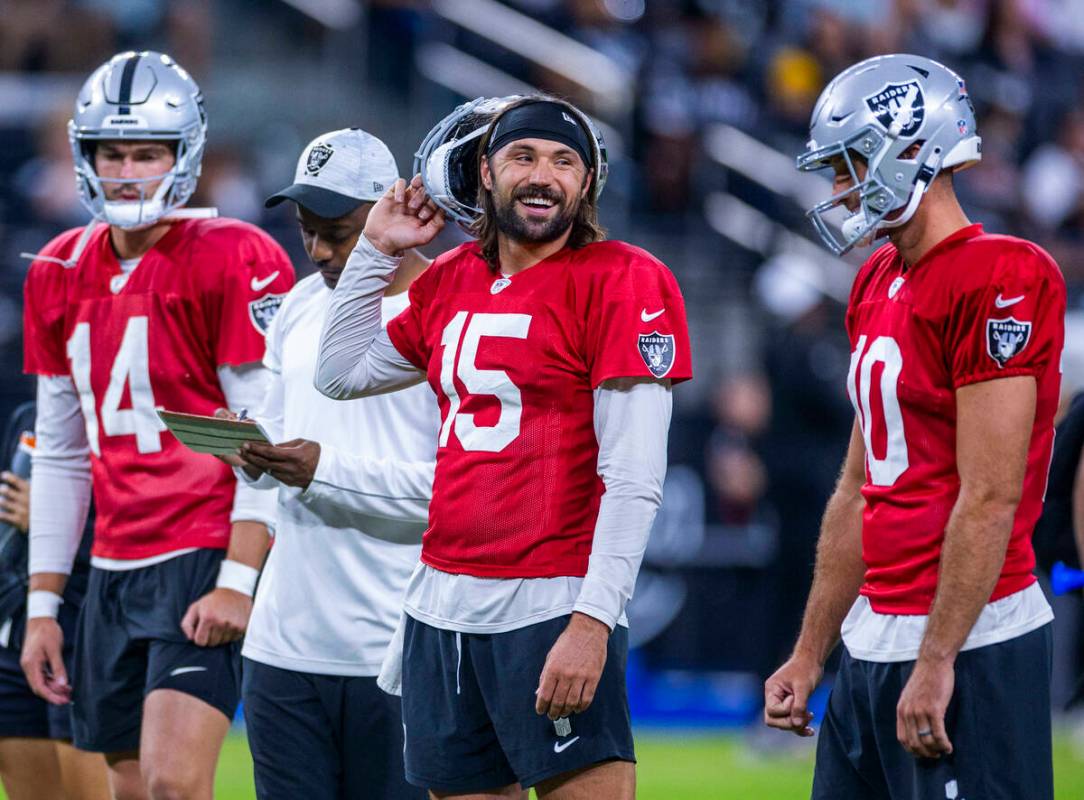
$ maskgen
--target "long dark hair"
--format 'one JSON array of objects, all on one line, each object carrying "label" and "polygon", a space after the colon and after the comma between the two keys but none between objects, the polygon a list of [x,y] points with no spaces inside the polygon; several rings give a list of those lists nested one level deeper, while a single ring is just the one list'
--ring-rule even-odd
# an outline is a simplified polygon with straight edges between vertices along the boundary
[{"label": "long dark hair", "polygon": [[[485,188],[479,177],[478,204],[483,213],[471,230],[478,240],[482,256],[492,271],[496,272],[499,268],[498,231],[495,206],[491,191]],[[574,249],[606,239],[606,232],[598,220],[596,192],[593,188],[581,199],[572,223],[567,245]],[[558,103],[569,108],[575,118],[579,120],[580,112],[568,103],[558,98],[542,95],[523,97],[512,103],[496,115],[481,140],[478,150],[478,168],[480,177],[482,160],[486,158],[489,142],[499,119],[511,109],[524,105],[541,101]],[[587,175],[593,180],[597,178],[597,165],[588,165]],[[593,136],[588,129],[588,137]]]}]

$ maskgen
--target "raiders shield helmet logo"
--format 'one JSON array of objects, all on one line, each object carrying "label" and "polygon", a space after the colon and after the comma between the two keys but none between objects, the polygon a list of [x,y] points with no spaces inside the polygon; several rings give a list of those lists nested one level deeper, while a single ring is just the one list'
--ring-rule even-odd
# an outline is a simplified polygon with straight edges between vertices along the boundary
[{"label": "raiders shield helmet logo", "polygon": [[875,94],[865,98],[865,102],[880,124],[887,130],[902,115],[902,125],[899,136],[904,137],[914,136],[919,130],[924,120],[924,97],[918,81],[909,81],[902,83],[889,83]]},{"label": "raiders shield helmet logo", "polygon": [[282,304],[286,295],[285,293],[277,294],[268,293],[248,304],[249,317],[254,326],[261,335],[266,335],[267,330],[273,318]]},{"label": "raiders shield helmet logo", "polygon": [[316,145],[309,151],[306,164],[306,173],[310,175],[317,175],[326,164],[335,150],[329,145],[321,143]]},{"label": "raiders shield helmet logo", "polygon": [[649,334],[641,334],[638,338],[638,350],[644,362],[653,376],[657,378],[662,378],[669,372],[674,362],[675,339],[673,335],[663,335],[656,331]]},{"label": "raiders shield helmet logo", "polygon": [[1020,321],[1011,317],[1002,320],[988,319],[986,325],[987,352],[1001,369],[1008,360],[1020,353],[1027,346],[1032,328],[1032,323],[1028,321]]}]

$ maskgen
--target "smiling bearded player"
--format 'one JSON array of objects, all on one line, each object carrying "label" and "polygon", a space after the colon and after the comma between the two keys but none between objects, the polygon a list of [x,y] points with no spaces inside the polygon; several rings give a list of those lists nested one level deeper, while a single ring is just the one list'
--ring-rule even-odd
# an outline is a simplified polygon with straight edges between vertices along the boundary
[{"label": "smiling bearded player", "polygon": [[604,242],[595,217],[605,162],[587,117],[569,104],[536,95],[507,104],[478,135],[480,157],[468,164],[483,208],[474,229],[480,239],[443,254],[411,286],[409,307],[380,332],[380,300],[404,251],[431,241],[445,222],[417,177],[408,188],[401,181],[378,202],[332,296],[316,377],[318,389],[339,399],[378,393],[427,380],[437,395],[442,417],[429,522],[420,560],[406,593],[402,685],[408,779],[438,796],[509,797],[532,785],[540,797],[633,797],[635,790],[634,754],[624,681],[628,634],[624,615],[663,487],[672,384],[692,376],[683,298],[671,273],[647,252],[620,242]]},{"label": "smiling bearded player", "polygon": [[[238,484],[226,464],[192,452],[166,432],[156,407],[210,415],[220,406],[252,407],[264,392],[264,330],[294,279],[288,256],[270,237],[249,224],[182,209],[194,190],[207,133],[200,89],[181,67],[163,53],[135,52],[118,55],[90,75],[79,94],[69,130],[81,198],[95,220],[54,239],[32,263],[25,287],[25,369],[38,376],[37,445],[33,459],[28,620],[22,663],[32,689],[53,704],[73,701],[73,738],[77,748],[105,753],[115,798],[211,798],[216,761],[240,693],[239,643],[248,619],[257,570],[266,552],[275,499]],[[97,513],[89,586],[76,631],[74,670],[70,684],[61,659],[63,637],[56,618],[93,490]]]}]

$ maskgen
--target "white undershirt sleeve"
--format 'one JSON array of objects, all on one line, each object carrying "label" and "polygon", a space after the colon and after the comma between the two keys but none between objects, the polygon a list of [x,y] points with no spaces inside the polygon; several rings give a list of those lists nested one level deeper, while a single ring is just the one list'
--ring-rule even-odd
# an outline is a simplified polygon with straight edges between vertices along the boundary
[{"label": "white undershirt sleeve", "polygon": [[605,623],[612,629],[617,624],[632,594],[653,522],[661,500],[666,470],[668,432],[672,411],[672,398],[668,382],[641,380],[635,381],[607,381],[594,392],[594,426],[599,446],[598,471],[606,487],[597,518],[588,569],[574,608]]},{"label": "white undershirt sleeve", "polygon": [[321,335],[314,384],[321,393],[334,399],[344,400],[398,390],[421,382],[426,376],[399,353],[382,327],[381,301],[401,259],[383,254],[361,235],[343,270],[329,301],[328,312]]},{"label": "white undershirt sleeve", "polygon": [[373,458],[355,455],[322,441],[320,455],[314,479],[298,499],[315,510],[325,503],[360,514],[403,522],[423,523],[427,521],[435,467],[434,461],[408,461]]},{"label": "white undershirt sleeve", "polygon": [[91,496],[91,473],[90,452],[79,396],[69,376],[42,376],[38,378],[37,401],[36,442],[32,458],[29,547],[29,573],[53,573],[70,574],[86,522]]},{"label": "white undershirt sleeve", "polygon": [[[281,433],[281,410],[278,419],[278,431],[272,431],[276,421],[267,414],[266,407],[271,394],[271,373],[260,364],[253,363],[238,366],[225,365],[218,368],[219,381],[228,406],[233,411],[244,409],[252,416],[258,416],[262,425],[272,425],[266,430],[273,436]],[[262,476],[257,482],[241,479],[237,481],[230,521],[257,521],[274,529],[277,512],[277,493],[260,490],[264,488],[275,488],[279,484],[268,476]],[[271,482],[269,486],[257,486],[265,477]]]}]

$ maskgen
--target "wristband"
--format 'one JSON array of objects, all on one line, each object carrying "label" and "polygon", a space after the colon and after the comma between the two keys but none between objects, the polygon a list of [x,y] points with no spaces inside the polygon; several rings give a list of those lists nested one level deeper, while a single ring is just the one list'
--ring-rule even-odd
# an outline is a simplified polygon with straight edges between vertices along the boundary
[{"label": "wristband", "polygon": [[57,618],[63,599],[60,595],[48,590],[34,590],[29,592],[27,600],[27,615],[28,619],[48,617],[53,619]]},{"label": "wristband", "polygon": [[253,597],[259,575],[259,570],[236,561],[226,559],[221,562],[218,577],[216,583],[216,588],[224,588],[239,592],[249,597]]}]

